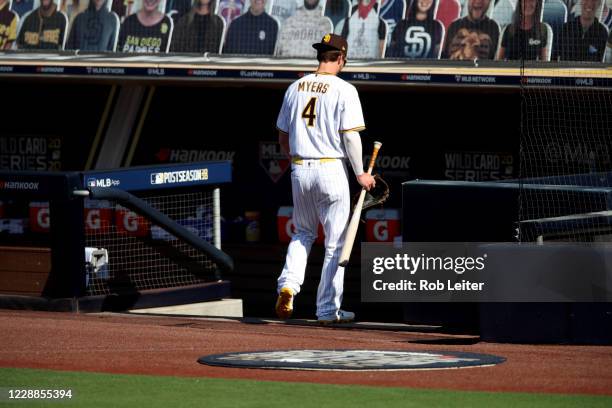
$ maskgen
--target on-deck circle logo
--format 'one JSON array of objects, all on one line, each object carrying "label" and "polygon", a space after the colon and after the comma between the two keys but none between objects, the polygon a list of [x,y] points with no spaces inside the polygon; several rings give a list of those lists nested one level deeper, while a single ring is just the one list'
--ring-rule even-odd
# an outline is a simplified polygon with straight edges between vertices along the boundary
[{"label": "on-deck circle logo", "polygon": [[201,357],[198,361],[203,364],[219,366],[319,370],[398,370],[441,369],[495,365],[504,362],[506,358],[486,354],[445,351],[417,351],[379,350],[282,350],[280,351],[265,351],[226,353]]}]

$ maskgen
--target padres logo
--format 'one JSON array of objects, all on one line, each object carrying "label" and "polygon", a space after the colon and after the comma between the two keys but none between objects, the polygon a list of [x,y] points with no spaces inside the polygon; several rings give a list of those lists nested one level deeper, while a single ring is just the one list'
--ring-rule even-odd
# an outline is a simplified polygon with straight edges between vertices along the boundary
[{"label": "padres logo", "polygon": [[331,40],[331,36],[330,34],[326,34],[323,39],[323,42],[327,43],[328,42]]}]

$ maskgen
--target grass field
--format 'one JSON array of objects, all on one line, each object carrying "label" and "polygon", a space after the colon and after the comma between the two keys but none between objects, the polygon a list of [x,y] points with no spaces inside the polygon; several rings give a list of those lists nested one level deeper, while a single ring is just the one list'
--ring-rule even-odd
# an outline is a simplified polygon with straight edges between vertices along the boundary
[{"label": "grass field", "polygon": [[[133,375],[122,375],[25,369],[0,368],[0,406],[45,406],[60,407],[66,405],[73,407],[268,407],[354,407],[359,406],[378,407],[531,407],[612,407],[612,397],[575,395],[479,392],[357,386],[349,386],[243,380],[232,380],[205,378],[191,378]],[[72,389],[72,399],[60,401],[9,401],[8,389]],[[287,377],[291,378],[291,372],[287,370]]]}]

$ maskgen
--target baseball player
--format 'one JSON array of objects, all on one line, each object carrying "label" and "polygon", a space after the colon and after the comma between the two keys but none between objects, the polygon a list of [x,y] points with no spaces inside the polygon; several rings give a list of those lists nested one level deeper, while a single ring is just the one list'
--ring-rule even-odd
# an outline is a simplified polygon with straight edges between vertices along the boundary
[{"label": "baseball player", "polygon": [[293,218],[296,231],[289,245],[284,267],[278,281],[276,311],[280,318],[289,318],[292,314],[294,296],[298,294],[304,279],[306,264],[311,247],[317,236],[318,223],[322,224],[325,234],[325,254],[317,296],[317,319],[322,324],[354,321],[354,313],[340,310],[343,292],[344,268],[338,266],[338,260],[343,246],[345,231],[350,211],[350,199],[347,167],[344,159],[349,159],[359,184],[369,190],[375,183],[373,177],[363,170],[361,140],[358,131],[365,129],[363,115],[358,94],[355,87],[336,76],[345,65],[348,46],[345,38],[332,34],[326,34],[320,43],[312,44],[317,51],[318,70],[291,84],[285,94],[277,122],[280,146],[291,156],[292,164],[291,182],[294,207]]}]

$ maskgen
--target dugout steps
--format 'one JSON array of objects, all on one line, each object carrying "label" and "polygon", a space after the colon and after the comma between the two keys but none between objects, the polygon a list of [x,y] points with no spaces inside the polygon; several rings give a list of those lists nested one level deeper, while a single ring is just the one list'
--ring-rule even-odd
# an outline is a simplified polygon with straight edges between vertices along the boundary
[{"label": "dugout steps", "polygon": [[[380,330],[406,332],[431,333],[439,333],[443,331],[442,326],[430,325],[417,325],[398,323],[372,322],[363,321],[357,321],[350,323],[342,323],[324,326],[327,328],[341,328],[350,329],[373,330]],[[240,321],[247,324],[276,324],[292,326],[308,326],[323,327],[317,320],[311,319],[288,319],[286,320],[276,319],[245,318]]]},{"label": "dugout steps", "polygon": [[269,325],[315,327],[324,330],[333,330],[340,329],[351,330],[384,331],[403,333],[412,333],[418,336],[414,339],[407,340],[410,342],[426,344],[475,344],[481,340],[478,336],[466,334],[445,332],[442,327],[431,325],[415,325],[400,323],[391,323],[360,321],[323,326],[313,319],[290,319],[284,320],[269,318],[221,316],[200,316],[176,313],[134,313],[134,311],[126,312],[105,312],[91,313],[91,315],[110,318],[118,316],[139,319],[149,319],[159,321],[161,325],[168,326],[198,328],[209,328],[209,325],[202,326],[202,322],[227,322],[252,325]]},{"label": "dugout steps", "polygon": [[81,312],[86,313],[107,311],[118,312],[135,309],[161,308],[171,306],[181,306],[230,298],[230,281],[217,281],[183,287],[165,289],[124,291],[107,295],[57,298],[42,296],[30,296],[6,293],[0,294],[0,308],[63,312]]},{"label": "dugout steps", "polygon": [[168,315],[193,316],[212,317],[235,317],[239,318],[243,317],[243,305],[241,299],[225,298],[227,299],[214,300],[203,302],[185,304],[181,304],[158,307],[131,309],[128,312],[132,314],[145,314]]}]

